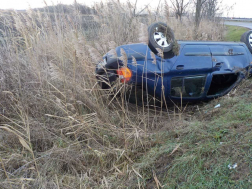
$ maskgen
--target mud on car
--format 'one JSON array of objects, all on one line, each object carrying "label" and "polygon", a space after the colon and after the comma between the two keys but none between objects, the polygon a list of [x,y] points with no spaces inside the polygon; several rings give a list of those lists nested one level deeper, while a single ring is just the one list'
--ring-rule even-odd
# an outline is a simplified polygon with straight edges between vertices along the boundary
[{"label": "mud on car", "polygon": [[149,40],[148,44],[141,43],[135,44],[131,44],[119,46],[115,49],[116,55],[110,52],[104,55],[103,60],[97,64],[96,71],[97,78],[100,84],[103,89],[111,88],[117,82],[125,83],[132,86],[133,92],[129,93],[133,96],[137,94],[147,94],[159,99],[163,99],[169,102],[188,102],[205,101],[222,96],[228,93],[252,72],[252,31],[248,31],[241,36],[241,42],[221,42],[199,41],[176,41],[173,32],[165,23],[157,22],[149,26],[148,30]]}]

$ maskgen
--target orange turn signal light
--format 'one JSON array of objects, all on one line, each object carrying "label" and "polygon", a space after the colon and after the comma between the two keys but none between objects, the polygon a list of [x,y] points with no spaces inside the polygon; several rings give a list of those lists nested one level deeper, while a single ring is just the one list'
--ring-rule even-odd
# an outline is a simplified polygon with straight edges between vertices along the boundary
[{"label": "orange turn signal light", "polygon": [[118,73],[119,78],[122,83],[130,81],[130,80],[132,76],[132,72],[129,68],[125,67],[121,67],[123,68],[119,68],[117,71],[117,75]]}]

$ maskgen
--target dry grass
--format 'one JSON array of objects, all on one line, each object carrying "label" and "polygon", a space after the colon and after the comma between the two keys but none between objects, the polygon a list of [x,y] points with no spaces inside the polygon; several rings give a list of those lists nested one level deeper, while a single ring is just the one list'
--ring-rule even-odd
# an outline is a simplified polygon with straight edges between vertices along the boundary
[{"label": "dry grass", "polygon": [[[96,63],[104,53],[118,45],[134,42],[139,42],[139,26],[142,25],[142,33],[146,25],[154,21],[167,21],[171,28],[173,28],[177,39],[186,40],[192,40],[194,35],[192,26],[192,20],[186,19],[181,23],[171,19],[167,20],[161,15],[156,16],[148,15],[144,18],[140,16],[134,16],[131,8],[112,1],[110,5],[100,5],[96,7],[97,15],[92,16],[97,23],[88,28],[81,27],[85,21],[79,13],[74,10],[72,14],[42,13],[32,10],[22,13],[12,11],[1,13],[0,82],[0,137],[1,141],[0,146],[1,167],[0,174],[0,188],[84,188],[93,187],[108,188],[121,180],[129,180],[133,177],[137,178],[141,176],[133,166],[134,159],[138,154],[147,150],[153,145],[152,136],[153,131],[163,126],[172,127],[179,123],[171,120],[170,113],[176,120],[178,113],[166,109],[162,115],[159,111],[126,103],[123,98],[115,98],[111,104],[112,91],[102,91],[97,84],[94,72]],[[218,23],[203,21],[198,32],[198,40],[222,40],[223,26]],[[178,115],[181,115],[182,108]]]}]

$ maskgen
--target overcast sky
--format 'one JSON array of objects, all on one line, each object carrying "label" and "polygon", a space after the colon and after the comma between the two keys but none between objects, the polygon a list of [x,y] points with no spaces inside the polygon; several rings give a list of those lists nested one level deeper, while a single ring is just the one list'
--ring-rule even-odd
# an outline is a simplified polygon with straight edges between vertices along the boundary
[{"label": "overcast sky", "polygon": [[[234,5],[233,11],[225,11],[225,14],[222,16],[226,16],[243,17],[252,18],[252,0],[223,0],[223,8],[232,6],[230,5]],[[45,6],[45,4],[43,0],[0,0],[0,9],[17,9],[21,10],[26,9],[30,6],[32,8],[37,8]],[[159,0],[138,0],[138,7],[142,7],[150,3],[150,6],[153,8],[157,6]],[[52,1],[55,4],[59,3],[68,4],[72,4],[74,0],[46,0],[46,1],[48,5],[52,5]],[[101,0],[77,0],[78,3],[89,5],[93,5],[96,2],[100,2]],[[119,0],[122,2],[126,2],[126,0]],[[131,2],[135,2],[135,0],[130,0]]]}]

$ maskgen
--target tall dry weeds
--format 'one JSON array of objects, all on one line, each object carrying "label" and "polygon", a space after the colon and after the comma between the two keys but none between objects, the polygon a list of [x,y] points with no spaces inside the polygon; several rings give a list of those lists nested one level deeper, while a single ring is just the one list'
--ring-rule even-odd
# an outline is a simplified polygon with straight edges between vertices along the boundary
[{"label": "tall dry weeds", "polygon": [[[112,187],[124,180],[133,180],[142,177],[133,166],[135,157],[152,145],[150,129],[159,127],[167,117],[161,116],[156,111],[128,104],[123,95],[119,98],[115,97],[117,92],[100,90],[94,72],[96,63],[105,52],[112,49],[111,53],[116,53],[112,50],[118,45],[134,42],[139,42],[139,35],[146,35],[146,26],[153,21],[153,15],[144,16],[135,14],[131,6],[126,7],[118,2],[111,1],[107,4],[100,4],[96,6],[97,15],[93,15],[94,24],[87,28],[83,27],[87,23],[86,16],[74,10],[69,14],[55,12],[51,13],[45,8],[44,12],[33,10],[22,12],[9,11],[1,12],[0,63],[0,108],[1,140],[0,149],[1,163],[3,168],[0,173],[0,188],[65,188]],[[154,18],[159,21],[165,21],[173,28],[177,39],[188,40],[193,39],[193,29],[189,27],[191,23],[190,19],[186,19],[181,24],[170,18],[160,16]],[[202,21],[198,32],[199,40],[222,40],[222,26],[214,23]],[[133,56],[132,63],[136,65],[136,61]],[[142,41],[147,41],[143,36]],[[125,57],[120,57],[126,62]]]}]

